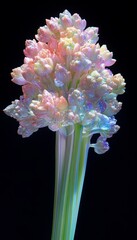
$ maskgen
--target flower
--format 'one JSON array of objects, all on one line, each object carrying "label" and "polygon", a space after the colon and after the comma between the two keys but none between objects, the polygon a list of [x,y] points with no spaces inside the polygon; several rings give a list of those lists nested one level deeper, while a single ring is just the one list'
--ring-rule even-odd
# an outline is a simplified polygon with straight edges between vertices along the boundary
[{"label": "flower", "polygon": [[67,9],[57,17],[46,19],[46,24],[38,29],[35,39],[30,40],[26,40],[24,52],[24,63],[19,67],[13,69],[11,74],[13,82],[22,86],[22,95],[19,100],[13,101],[11,105],[7,106],[3,111],[8,115],[16,119],[19,123],[18,133],[24,137],[28,137],[40,128],[48,126],[53,131],[57,131],[64,127],[73,125],[78,123],[83,126],[83,134],[87,134],[92,135],[97,132],[100,135],[96,143],[91,145],[97,153],[103,153],[109,149],[106,139],[112,136],[120,128],[116,123],[115,115],[121,110],[122,103],[117,101],[117,96],[124,93],[125,89],[125,80],[120,73],[113,74],[109,67],[113,65],[116,61],[113,57],[113,53],[108,50],[106,45],[100,46],[98,42],[98,27],[90,27],[86,28],[86,20],[81,18],[77,13],[71,14]]},{"label": "flower", "polygon": [[[116,61],[113,57],[113,53],[108,50],[105,44],[100,46],[98,42],[98,27],[86,27],[86,20],[81,18],[77,13],[72,14],[67,10],[63,11],[58,17],[46,19],[46,24],[38,29],[35,39],[30,40],[26,40],[24,52],[24,63],[19,67],[13,69],[11,73],[12,81],[22,87],[22,94],[19,99],[14,100],[11,104],[4,109],[4,112],[11,117],[15,118],[19,123],[18,134],[25,138],[30,136],[40,128],[46,127],[56,132],[55,155],[55,180],[54,199],[53,218],[51,240],[73,240],[75,233],[80,203],[87,163],[89,146],[93,148],[98,155],[104,153],[110,148],[107,139],[113,136],[120,128],[116,123],[115,115],[121,110],[122,103],[118,101],[117,97],[125,92],[125,80],[120,73],[115,74],[109,69]],[[91,143],[91,138],[95,134],[99,135],[95,143]]]}]

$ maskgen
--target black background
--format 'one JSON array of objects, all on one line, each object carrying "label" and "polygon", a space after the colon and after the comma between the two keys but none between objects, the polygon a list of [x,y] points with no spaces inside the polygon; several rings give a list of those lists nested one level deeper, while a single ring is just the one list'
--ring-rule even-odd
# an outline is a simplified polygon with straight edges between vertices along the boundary
[{"label": "black background", "polygon": [[55,134],[47,128],[41,129],[28,138],[24,139],[17,134],[18,122],[3,113],[3,109],[22,94],[21,87],[11,82],[10,72],[14,68],[22,65],[24,56],[23,54],[24,44],[26,39],[33,39],[39,27],[45,25],[45,18],[58,17],[59,13],[67,9],[72,13],[77,13],[87,21],[87,26],[92,26],[99,27],[99,45],[106,44],[109,50],[113,52],[113,56],[117,61],[111,68],[114,74],[120,72],[126,80],[126,91],[123,95],[119,96],[119,100],[123,102],[122,110],[116,116],[117,122],[121,129],[109,140],[110,146],[110,150],[106,153],[102,155],[98,155],[90,148],[86,174],[75,236],[75,240],[84,240],[88,239],[97,240],[110,240],[137,239],[137,210],[136,177],[137,167],[135,154],[136,146],[136,109],[135,99],[136,81],[137,76],[136,71],[137,41],[136,43],[137,27],[137,20],[135,14],[135,4],[131,1],[112,1],[108,2],[102,1],[66,1],[61,2],[59,1],[31,1],[3,2],[0,8],[1,13],[0,20],[0,93],[0,122],[1,134],[0,149],[1,153],[0,164],[0,240],[14,239],[15,240],[49,240],[51,235],[54,182]]}]

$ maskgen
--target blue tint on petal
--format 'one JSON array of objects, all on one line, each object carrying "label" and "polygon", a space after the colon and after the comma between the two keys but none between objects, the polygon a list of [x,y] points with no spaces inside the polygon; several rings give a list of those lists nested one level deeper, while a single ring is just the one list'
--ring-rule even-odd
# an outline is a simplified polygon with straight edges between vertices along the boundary
[{"label": "blue tint on petal", "polygon": [[54,82],[57,88],[58,87],[63,87],[64,85],[64,83],[62,81],[55,79]]},{"label": "blue tint on petal", "polygon": [[98,105],[101,113],[105,111],[106,109],[106,105],[105,101],[101,100],[98,102]]}]

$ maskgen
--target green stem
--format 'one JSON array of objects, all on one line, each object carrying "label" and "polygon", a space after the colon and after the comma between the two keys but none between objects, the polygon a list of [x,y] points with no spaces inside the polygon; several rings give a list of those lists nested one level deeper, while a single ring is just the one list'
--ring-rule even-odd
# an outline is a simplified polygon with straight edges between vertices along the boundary
[{"label": "green stem", "polygon": [[50,239],[55,240],[60,239],[60,229],[62,218],[62,210],[64,199],[63,197],[66,186],[67,176],[67,172],[69,172],[70,165],[72,152],[73,142],[73,127],[69,126],[69,127],[64,128],[64,133],[63,131],[59,132],[61,131],[56,132],[56,150],[55,169],[55,180],[54,199],[53,219],[52,232],[52,238]]},{"label": "green stem", "polygon": [[78,214],[80,203],[83,187],[84,181],[86,170],[88,155],[89,146],[90,142],[90,138],[85,136],[82,136],[81,148],[80,152],[80,156],[78,170],[78,174],[77,179],[78,177],[77,186],[76,199],[75,204],[72,210],[73,215],[72,220],[71,229],[70,234],[71,232],[71,238],[69,239],[73,239],[74,238],[76,226],[77,222]]},{"label": "green stem", "polygon": [[56,140],[56,159],[55,180],[54,203],[53,221],[52,232],[52,240],[73,240],[74,238],[76,227],[80,202],[83,186],[87,160],[89,146],[89,142],[90,138],[83,135],[83,127],[77,123],[74,127],[74,132],[72,132],[72,129],[67,127],[66,130],[67,134],[62,136],[60,132],[57,133]]}]

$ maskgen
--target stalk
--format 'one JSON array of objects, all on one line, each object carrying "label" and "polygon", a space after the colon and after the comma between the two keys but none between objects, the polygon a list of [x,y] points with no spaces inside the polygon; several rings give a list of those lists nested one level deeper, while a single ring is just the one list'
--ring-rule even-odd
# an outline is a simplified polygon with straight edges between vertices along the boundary
[{"label": "stalk", "polygon": [[66,134],[62,134],[59,130],[56,134],[56,153],[55,176],[55,180],[54,201],[53,220],[52,231],[52,235],[51,240],[73,240],[74,238],[79,209],[84,180],[85,175],[90,138],[83,135],[83,127],[79,124],[74,124],[74,132],[72,127],[66,127],[65,130]]}]

